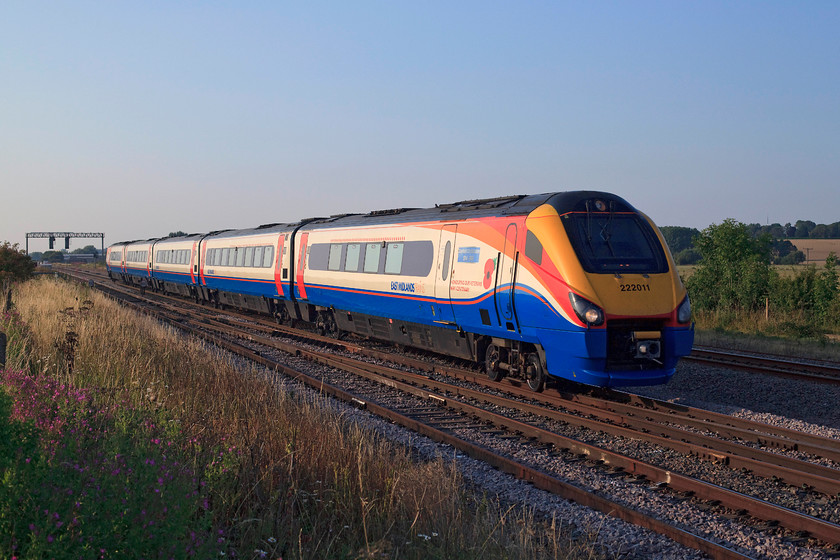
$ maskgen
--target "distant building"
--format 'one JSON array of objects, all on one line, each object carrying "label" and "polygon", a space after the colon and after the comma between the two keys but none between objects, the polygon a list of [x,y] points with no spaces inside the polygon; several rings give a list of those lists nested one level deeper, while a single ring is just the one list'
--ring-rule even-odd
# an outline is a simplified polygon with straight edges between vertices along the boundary
[{"label": "distant building", "polygon": [[64,254],[64,262],[69,263],[91,263],[95,262],[96,258],[95,254]]}]

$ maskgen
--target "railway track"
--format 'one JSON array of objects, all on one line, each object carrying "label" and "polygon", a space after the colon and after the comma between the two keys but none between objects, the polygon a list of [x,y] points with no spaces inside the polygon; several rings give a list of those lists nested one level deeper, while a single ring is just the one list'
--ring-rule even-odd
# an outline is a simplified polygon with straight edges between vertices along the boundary
[{"label": "railway track", "polygon": [[683,359],[720,366],[735,368],[762,374],[767,374],[796,379],[825,383],[840,384],[840,364],[824,362],[809,362],[798,360],[792,360],[778,356],[766,356],[708,348],[699,348],[695,347],[690,355]]},{"label": "railway track", "polygon": [[[716,558],[749,558],[748,553],[693,533],[677,520],[666,521],[614,498],[566,482],[530,461],[493,451],[495,444],[487,440],[521,442],[525,456],[546,455],[568,463],[583,462],[609,479],[646,488],[655,495],[679,503],[686,501],[699,508],[754,527],[758,523],[765,531],[782,533],[790,541],[826,547],[830,556],[840,543],[838,519],[825,519],[692,476],[682,475],[663,465],[563,434],[560,426],[653,446],[726,470],[786,485],[804,503],[824,501],[828,509],[836,506],[835,497],[840,491],[840,442],[629,394],[612,392],[599,396],[555,391],[536,396],[515,380],[491,381],[473,371],[434,360],[401,355],[354,342],[327,339],[236,314],[221,315],[218,311],[191,307],[184,313],[184,300],[172,299],[161,307],[146,300],[134,302],[162,320],[175,324],[228,349],[428,436],[549,491],[655,531]],[[298,356],[370,381],[370,387],[350,391],[282,364],[277,352]],[[381,404],[383,387],[411,398],[398,400],[402,405]],[[104,289],[117,290],[107,282]]]}]

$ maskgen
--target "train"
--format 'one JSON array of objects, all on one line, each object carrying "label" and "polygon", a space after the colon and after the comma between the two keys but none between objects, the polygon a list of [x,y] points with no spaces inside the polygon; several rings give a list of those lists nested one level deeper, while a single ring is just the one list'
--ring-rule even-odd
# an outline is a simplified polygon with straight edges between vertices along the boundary
[{"label": "train", "polygon": [[664,238],[651,219],[617,195],[594,191],[571,191],[464,201],[425,208],[400,208],[263,225],[252,229],[228,230],[118,243],[107,248],[106,265],[111,279],[189,297],[209,305],[235,307],[271,315],[281,323],[306,322],[332,337],[349,333],[473,361],[494,381],[506,376],[523,379],[532,390],[542,391],[549,380],[565,380],[601,387],[652,385],[669,382],[680,358],[690,353],[694,336],[690,302]]}]

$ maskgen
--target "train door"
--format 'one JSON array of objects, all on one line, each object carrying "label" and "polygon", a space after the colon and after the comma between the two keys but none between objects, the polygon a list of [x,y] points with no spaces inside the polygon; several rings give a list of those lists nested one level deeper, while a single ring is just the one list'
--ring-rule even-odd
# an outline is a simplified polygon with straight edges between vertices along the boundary
[{"label": "train door", "polygon": [[190,271],[190,281],[192,285],[197,285],[197,280],[199,264],[198,242],[194,242],[192,248],[190,252],[190,262],[191,266]]},{"label": "train door", "polygon": [[433,312],[436,322],[447,323],[456,323],[455,315],[450,296],[450,281],[455,268],[455,244],[457,232],[457,224],[443,226],[440,233],[435,283],[435,301]]},{"label": "train door", "polygon": [[278,296],[283,297],[284,295],[283,281],[288,279],[288,264],[284,258],[285,238],[285,234],[280,234],[278,237],[275,271],[275,283]]},{"label": "train door", "polygon": [[301,233],[301,235],[296,272],[297,292],[298,299],[307,299],[304,281],[304,271],[306,262],[308,243],[308,232]]},{"label": "train door", "polygon": [[499,258],[498,274],[495,295],[497,310],[503,324],[510,331],[516,331],[516,322],[514,310],[514,298],[515,276],[517,260],[516,246],[517,236],[517,227],[515,223],[510,223],[507,228],[505,235],[504,248]]}]

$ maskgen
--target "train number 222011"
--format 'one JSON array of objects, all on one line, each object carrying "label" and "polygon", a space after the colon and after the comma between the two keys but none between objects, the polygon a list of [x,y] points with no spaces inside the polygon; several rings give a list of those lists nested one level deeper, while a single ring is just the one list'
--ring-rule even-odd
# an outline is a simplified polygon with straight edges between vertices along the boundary
[{"label": "train number 222011", "polygon": [[620,292],[638,292],[645,291],[650,292],[650,286],[647,284],[620,284]]}]

